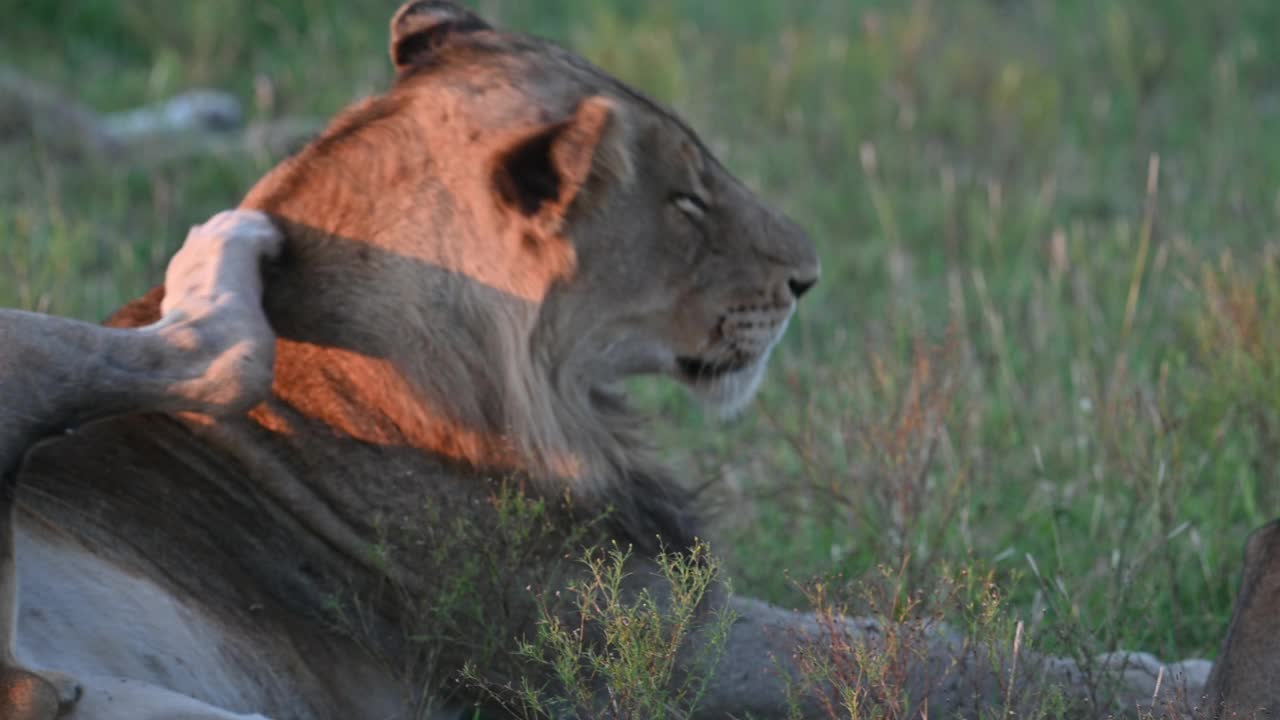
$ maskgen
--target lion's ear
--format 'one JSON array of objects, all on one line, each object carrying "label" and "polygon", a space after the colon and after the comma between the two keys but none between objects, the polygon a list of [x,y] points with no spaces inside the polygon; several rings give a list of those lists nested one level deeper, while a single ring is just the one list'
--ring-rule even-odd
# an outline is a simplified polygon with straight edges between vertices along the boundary
[{"label": "lion's ear", "polygon": [[427,58],[444,44],[448,37],[453,34],[475,32],[493,29],[484,20],[464,8],[445,0],[413,0],[404,4],[392,18],[390,26],[390,52],[392,61],[398,71],[413,67]]},{"label": "lion's ear", "polygon": [[540,127],[522,137],[500,155],[494,173],[494,187],[501,201],[530,218],[551,210],[559,216],[582,194],[593,178],[603,183],[630,183],[634,170],[622,109],[614,100],[599,95],[584,99],[570,118]]}]

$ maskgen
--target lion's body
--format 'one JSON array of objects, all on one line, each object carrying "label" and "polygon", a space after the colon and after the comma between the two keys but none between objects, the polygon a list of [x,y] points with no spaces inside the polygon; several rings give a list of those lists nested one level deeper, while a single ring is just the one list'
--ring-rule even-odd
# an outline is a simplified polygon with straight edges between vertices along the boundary
[{"label": "lion's body", "polygon": [[[55,668],[86,680],[97,677],[122,677],[164,688],[224,709],[283,718],[405,718],[423,701],[408,668],[379,666],[404,640],[391,616],[372,617],[363,637],[350,638],[329,605],[335,597],[377,598],[386,573],[373,565],[372,550],[377,542],[396,542],[374,531],[375,520],[406,516],[406,496],[430,483],[433,504],[451,518],[484,502],[488,486],[455,466],[418,453],[332,439],[320,445],[308,436],[299,447],[248,422],[225,421],[213,430],[196,421],[149,414],[98,422],[32,452],[22,478],[18,557],[23,611],[19,619],[19,659],[34,667]],[[420,566],[403,569],[399,577],[429,596],[432,568]],[[274,401],[268,404],[292,421],[305,422]],[[294,453],[307,456],[300,465],[278,460]],[[386,641],[372,656],[360,643]],[[396,561],[411,555],[396,547]]]},{"label": "lion's body", "polygon": [[[187,433],[168,417],[135,418],[128,429],[95,425],[78,432],[76,445],[122,440],[118,433],[143,433],[148,440],[129,439],[137,449],[114,454],[115,468],[133,468],[127,475],[92,472],[93,459],[49,466],[37,452],[31,471],[47,469],[63,478],[84,478],[85,485],[41,483],[23,497],[18,549],[22,609],[17,657],[32,666],[57,668],[81,678],[88,694],[72,717],[94,718],[95,678],[123,678],[176,692],[225,710],[297,718],[393,717],[406,707],[406,695],[359,650],[321,625],[297,621],[292,611],[265,597],[261,588],[298,572],[297,555],[257,533],[235,536],[234,532],[265,521],[266,514],[237,512],[229,503],[236,491],[217,488],[206,457],[181,462],[181,451],[166,458],[164,472],[147,472],[147,465],[170,453]],[[261,551],[238,554],[221,542],[223,538],[265,543]],[[157,495],[175,499],[160,507],[153,502]]]},{"label": "lion's body", "polygon": [[[129,570],[48,529],[24,524],[19,535],[19,573],[24,611],[19,616],[18,660],[35,667],[57,667],[73,674],[86,685],[92,702],[97,678],[121,678],[171,690],[228,710],[285,710],[303,717],[316,717],[309,701],[323,697],[303,692],[312,689],[299,677],[277,678],[270,654],[276,632],[263,632],[265,623],[256,626],[220,619],[203,603],[151,579],[150,573]],[[263,639],[252,656],[243,645],[243,638]],[[82,699],[77,715],[95,717]]]}]

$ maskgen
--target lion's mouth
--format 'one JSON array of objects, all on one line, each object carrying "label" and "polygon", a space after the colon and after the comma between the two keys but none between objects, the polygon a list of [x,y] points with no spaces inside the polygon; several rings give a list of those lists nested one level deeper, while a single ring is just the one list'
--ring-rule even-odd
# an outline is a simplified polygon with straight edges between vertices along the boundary
[{"label": "lion's mouth", "polygon": [[740,371],[752,365],[752,359],[741,356],[736,356],[722,360],[710,361],[694,357],[677,357],[677,364],[682,374],[692,382],[713,380],[728,374]]}]

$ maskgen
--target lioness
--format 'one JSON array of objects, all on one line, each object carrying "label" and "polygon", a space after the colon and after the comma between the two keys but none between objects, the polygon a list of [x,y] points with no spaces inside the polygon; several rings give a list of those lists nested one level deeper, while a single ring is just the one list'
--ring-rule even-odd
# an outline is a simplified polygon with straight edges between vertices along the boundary
[{"label": "lioness", "polygon": [[[391,55],[398,77],[389,92],[348,109],[316,141],[260,181],[241,206],[268,214],[284,241],[279,259],[266,270],[262,308],[276,337],[271,397],[230,419],[186,414],[162,386],[159,401],[112,410],[165,410],[104,419],[34,448],[20,472],[17,561],[21,590],[15,662],[70,673],[85,687],[72,718],[225,718],[252,712],[280,718],[409,718],[480,649],[463,637],[447,634],[429,676],[407,672],[416,650],[404,622],[468,559],[432,552],[457,527],[480,528],[475,537],[500,542],[503,519],[493,498],[512,484],[551,507],[552,528],[476,615],[509,649],[532,628],[542,584],[574,575],[559,538],[633,546],[628,590],[666,599],[670,590],[654,571],[655,551],[690,547],[700,523],[689,494],[643,446],[617,384],[640,373],[668,375],[726,413],[748,403],[800,297],[818,280],[818,259],[805,233],[734,179],[678,117],[579,58],[541,40],[505,33],[451,3],[419,0],[403,6],[391,22]],[[693,717],[780,717],[787,713],[797,637],[831,631],[809,616],[730,596],[720,587],[704,603],[706,614],[730,607],[739,615]],[[902,689],[914,704],[938,716],[970,716],[1011,699],[1007,668],[941,634],[929,638]],[[110,324],[131,329],[159,322],[176,288],[180,306],[190,294],[171,282],[125,308]],[[1070,686],[1079,677],[1072,664],[1021,656],[1019,676]],[[241,290],[218,296],[241,310],[256,300],[256,266],[230,265]],[[344,598],[359,608],[356,631],[332,631]],[[849,622],[846,641],[877,645],[876,624]],[[702,654],[697,633],[676,659],[679,673],[692,671]],[[163,373],[192,365],[190,357],[160,353],[152,366]],[[510,652],[498,652],[483,671],[503,678]],[[799,698],[801,713],[822,714],[821,698]],[[249,355],[251,370],[270,351]]]},{"label": "lioness", "polygon": [[[117,676],[147,683],[232,711],[287,717],[396,717],[414,706],[416,689],[369,658],[349,639],[327,632],[333,595],[372,596],[387,577],[426,594],[433,582],[388,522],[431,502],[447,515],[472,514],[484,525],[495,478],[519,478],[529,491],[558,501],[569,493],[574,519],[603,516],[608,536],[643,553],[689,546],[699,527],[689,496],[635,436],[635,424],[614,385],[641,373],[668,373],[724,411],[736,410],[750,398],[797,302],[819,277],[815,248],[797,225],[765,205],[731,176],[678,117],[573,55],[540,40],[496,31],[480,18],[447,2],[411,2],[391,22],[395,87],[344,112],[316,141],[264,178],[241,205],[270,214],[285,235],[282,256],[269,277],[263,306],[278,339],[272,397],[243,417],[212,422],[174,415],[133,415],[96,423],[32,451],[19,478],[20,660],[73,673],[93,689],[92,677]],[[753,672],[719,683],[706,707],[774,714],[784,701],[755,625],[746,635]],[[522,582],[494,604],[512,607],[514,639],[533,616],[533,599]],[[123,310],[112,324],[137,327],[160,318],[158,291]],[[378,657],[394,657],[402,636],[373,637]],[[390,567],[376,563],[369,550],[386,544]],[[390,629],[402,607],[376,608]],[[456,669],[468,653],[454,647],[446,659]]]}]

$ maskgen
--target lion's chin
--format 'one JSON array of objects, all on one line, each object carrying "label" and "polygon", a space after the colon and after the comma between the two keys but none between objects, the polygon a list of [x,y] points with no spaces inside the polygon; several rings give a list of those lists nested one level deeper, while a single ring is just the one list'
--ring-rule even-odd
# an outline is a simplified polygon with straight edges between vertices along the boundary
[{"label": "lion's chin", "polygon": [[730,372],[726,372],[707,378],[691,379],[686,383],[703,406],[725,420],[732,419],[740,415],[753,400],[761,384],[768,358],[766,353],[749,364]]}]

